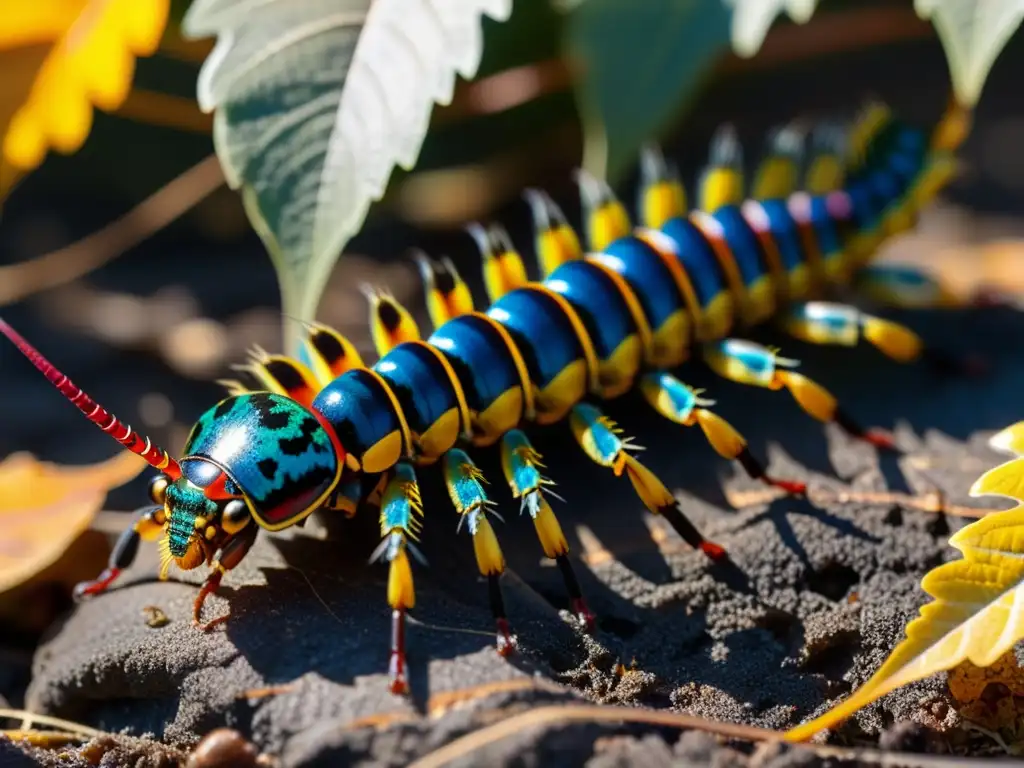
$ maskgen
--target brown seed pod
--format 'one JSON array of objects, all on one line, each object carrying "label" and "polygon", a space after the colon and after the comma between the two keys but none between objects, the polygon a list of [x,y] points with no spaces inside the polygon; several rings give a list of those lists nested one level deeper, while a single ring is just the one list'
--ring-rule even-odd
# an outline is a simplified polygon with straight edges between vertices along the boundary
[{"label": "brown seed pod", "polygon": [[189,756],[184,768],[256,768],[265,764],[261,761],[257,748],[236,730],[228,728],[219,728],[207,733]]}]

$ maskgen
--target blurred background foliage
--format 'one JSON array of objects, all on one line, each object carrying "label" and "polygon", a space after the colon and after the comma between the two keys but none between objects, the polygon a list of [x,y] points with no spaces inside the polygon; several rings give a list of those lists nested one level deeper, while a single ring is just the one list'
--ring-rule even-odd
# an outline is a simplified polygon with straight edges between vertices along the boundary
[{"label": "blurred background foliage", "polygon": [[[642,0],[623,13],[617,0],[585,0],[567,15],[545,0],[514,3],[512,17],[503,24],[484,19],[484,53],[475,82],[459,82],[452,103],[438,108],[414,174],[396,171],[386,200],[418,222],[451,223],[482,215],[548,170],[557,175],[583,158],[581,123],[573,88],[582,78],[573,67],[574,54],[585,57],[595,71],[583,86],[589,101],[600,104],[609,131],[617,140],[608,175],[617,181],[634,160],[637,146],[672,132],[703,89],[723,85],[737,72],[791,64],[805,66],[809,59],[934,35],[931,25],[917,18],[910,0],[825,0],[816,11],[813,28],[797,28],[783,13],[774,22],[776,36],[756,58],[746,63],[730,53],[728,43],[729,12],[722,0]],[[212,119],[198,110],[195,100],[198,69],[214,45],[212,40],[184,41],[179,27],[190,0],[171,0],[167,26],[155,56],[137,61],[134,86],[110,118],[100,112],[95,118],[96,131],[82,155],[60,175],[66,189],[95,193],[93,181],[99,174],[109,192],[136,200],[205,155]],[[494,169],[485,182],[471,188],[486,194],[453,195],[420,193],[426,180],[461,179],[457,170],[473,167],[487,178],[486,168]],[[22,50],[3,51],[4,101],[19,97],[12,74]],[[402,183],[421,174],[430,174],[410,187]],[[105,2],[116,15],[127,5]],[[83,0],[66,0],[65,6],[83,5]],[[14,7],[22,0],[6,0]]]},{"label": "blurred background foliage", "polygon": [[[613,0],[519,0],[505,24],[483,19],[485,45],[477,77],[471,82],[459,81],[451,104],[438,107],[414,172],[395,171],[382,207],[371,213],[394,212],[413,223],[446,227],[487,215],[519,194],[522,187],[564,177],[568,169],[584,163],[617,182],[630,170],[641,144],[673,134],[704,91],[727,87],[736,76],[780,68],[813,66],[814,60],[936,36],[933,26],[917,17],[911,0],[827,0],[818,4],[810,27],[795,26],[783,12],[785,0],[729,0],[739,11],[758,3],[775,6],[778,14],[765,47],[752,60],[739,59],[729,48],[730,10],[722,0],[648,0],[626,4]],[[195,97],[199,69],[213,47],[213,40],[184,40],[180,27],[191,0],[158,0],[151,5],[133,0],[48,0],[30,5],[55,7],[54,13],[72,13],[91,3],[113,17],[133,12],[133,24],[124,23],[118,33],[100,35],[96,47],[127,48],[145,57],[136,61],[133,88],[129,66],[93,101],[113,114],[95,113],[93,133],[81,152],[68,158],[50,155],[40,185],[56,178],[63,194],[96,195],[96,179],[103,179],[103,194],[135,202],[208,155],[212,116],[199,111]],[[0,127],[25,91],[17,70],[30,70],[40,46],[11,47],[0,37],[0,67],[6,75],[0,93]],[[75,151],[84,135],[79,128],[54,145],[60,151]],[[152,32],[160,27],[160,6],[169,3],[166,28],[152,57]],[[601,113],[604,131],[592,127],[588,136],[601,146],[588,148],[581,125],[598,123],[588,111]],[[607,158],[601,137],[611,138]],[[5,6],[17,7],[23,0],[6,0]],[[848,99],[850,112],[860,104]],[[815,6],[801,0],[790,4]]]}]

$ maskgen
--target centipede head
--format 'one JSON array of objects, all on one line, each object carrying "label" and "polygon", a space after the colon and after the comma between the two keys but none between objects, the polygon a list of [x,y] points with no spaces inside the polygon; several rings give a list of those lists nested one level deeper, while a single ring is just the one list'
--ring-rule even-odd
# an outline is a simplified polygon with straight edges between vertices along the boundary
[{"label": "centipede head", "polygon": [[286,396],[267,391],[232,395],[206,412],[195,425],[184,447],[184,458],[177,460],[109,412],[73,383],[7,323],[0,318],[0,331],[87,419],[161,472],[151,483],[150,494],[154,502],[163,506],[164,535],[160,543],[164,573],[172,562],[187,570],[209,562],[233,537],[254,531],[253,524],[276,531],[300,521],[323,503],[338,482],[346,455],[335,435],[310,409]]}]

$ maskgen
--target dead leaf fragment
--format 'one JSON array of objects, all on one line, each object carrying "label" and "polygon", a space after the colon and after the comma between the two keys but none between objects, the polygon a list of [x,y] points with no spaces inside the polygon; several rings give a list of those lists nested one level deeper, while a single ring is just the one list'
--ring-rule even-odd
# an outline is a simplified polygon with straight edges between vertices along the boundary
[{"label": "dead leaf fragment", "polygon": [[94,465],[65,467],[38,461],[28,453],[13,453],[0,463],[0,594],[25,582],[58,560],[71,544],[87,529],[102,506],[109,491],[137,477],[147,465],[140,457],[126,452]]}]

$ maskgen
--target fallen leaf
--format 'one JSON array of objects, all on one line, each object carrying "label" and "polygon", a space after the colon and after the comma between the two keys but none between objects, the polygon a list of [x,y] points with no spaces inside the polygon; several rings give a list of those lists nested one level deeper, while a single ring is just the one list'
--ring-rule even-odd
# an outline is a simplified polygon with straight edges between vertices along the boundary
[{"label": "fallen leaf", "polygon": [[994,450],[1003,453],[1019,456],[1024,455],[1024,421],[1021,421],[1002,430],[991,437],[988,442],[989,446]]},{"label": "fallen leaf", "polygon": [[135,57],[154,53],[165,28],[171,0],[7,0],[0,15],[0,69],[4,74],[0,97],[0,202],[20,176],[40,165],[50,147],[68,155],[81,147],[91,128],[93,106],[112,112],[125,101],[133,78]]},{"label": "fallen leaf", "polygon": [[109,490],[124,484],[138,476],[147,466],[146,462],[134,454],[125,452],[94,465],[65,467],[38,461],[28,453],[13,453],[0,463],[0,594],[25,582],[57,561],[65,551],[88,527],[101,508]]},{"label": "fallen leaf", "polygon": [[[922,582],[922,589],[935,599],[922,608],[919,616],[906,627],[907,638],[897,646],[876,674],[847,699],[819,717],[784,734],[787,741],[803,741],[822,730],[833,727],[857,711],[899,687],[968,662],[978,668],[991,667],[1024,636],[1021,605],[1024,601],[1024,503],[1010,510],[991,513],[954,534],[948,542],[963,553],[963,559],[944,564],[927,573]],[[970,489],[971,496],[996,495],[1024,502],[1024,458],[1018,457],[983,474]]]}]

